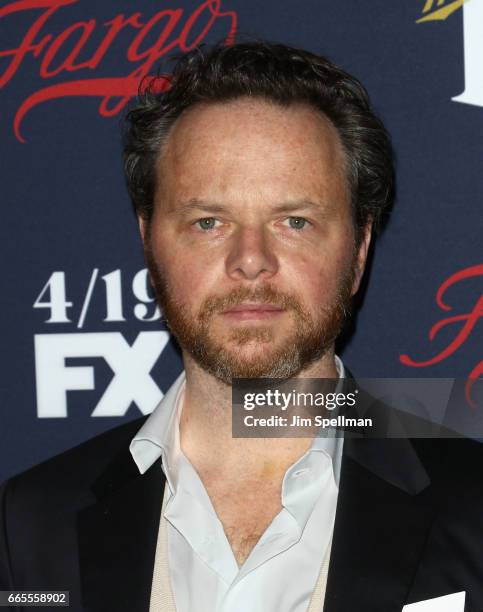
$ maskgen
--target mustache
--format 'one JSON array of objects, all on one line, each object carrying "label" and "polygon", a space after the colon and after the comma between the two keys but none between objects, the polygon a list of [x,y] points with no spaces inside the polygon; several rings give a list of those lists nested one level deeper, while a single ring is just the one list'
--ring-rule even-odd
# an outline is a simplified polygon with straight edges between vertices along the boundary
[{"label": "mustache", "polygon": [[298,314],[303,314],[303,309],[298,299],[291,294],[277,290],[270,285],[263,285],[254,289],[246,287],[238,287],[224,295],[216,296],[212,296],[206,299],[200,310],[200,319],[205,320],[209,318],[214,314],[237,306],[245,302],[253,302],[265,304],[270,304],[282,309],[289,310],[295,310]]}]

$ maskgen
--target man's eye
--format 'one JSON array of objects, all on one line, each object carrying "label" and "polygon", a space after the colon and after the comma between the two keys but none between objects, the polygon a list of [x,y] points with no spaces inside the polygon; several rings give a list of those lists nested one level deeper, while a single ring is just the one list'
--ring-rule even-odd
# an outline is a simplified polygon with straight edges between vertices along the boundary
[{"label": "man's eye", "polygon": [[288,222],[289,226],[293,229],[299,230],[304,229],[305,226],[309,223],[305,218],[301,217],[296,217],[292,216],[285,219],[284,223]]},{"label": "man's eye", "polygon": [[211,217],[207,217],[209,218],[203,218],[196,221],[195,225],[198,225],[199,228],[203,230],[210,230],[215,228],[215,224],[220,222],[215,218]]}]

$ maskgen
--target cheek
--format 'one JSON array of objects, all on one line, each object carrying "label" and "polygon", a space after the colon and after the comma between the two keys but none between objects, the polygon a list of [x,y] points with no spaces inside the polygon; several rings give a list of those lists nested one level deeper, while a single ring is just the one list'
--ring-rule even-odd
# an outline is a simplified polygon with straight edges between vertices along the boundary
[{"label": "cheek", "polygon": [[287,278],[292,290],[301,297],[309,308],[316,309],[321,305],[331,302],[337,294],[342,280],[347,274],[350,262],[346,253],[333,253],[330,257],[326,254],[320,254],[316,257],[299,257],[296,262],[292,260],[287,268],[289,272]]},{"label": "cheek", "polygon": [[196,307],[207,297],[220,290],[219,274],[214,266],[208,264],[202,257],[196,256],[185,247],[168,249],[161,247],[162,241],[158,240],[157,244],[153,244],[153,253],[158,269],[167,282],[168,288],[172,298],[183,305],[190,310],[192,305]]}]

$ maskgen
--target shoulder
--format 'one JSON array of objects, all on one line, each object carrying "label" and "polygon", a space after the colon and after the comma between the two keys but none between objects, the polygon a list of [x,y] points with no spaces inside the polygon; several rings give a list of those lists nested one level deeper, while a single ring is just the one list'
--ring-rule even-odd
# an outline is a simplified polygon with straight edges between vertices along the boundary
[{"label": "shoulder", "polygon": [[458,438],[432,439],[412,439],[411,441],[420,459],[431,474],[433,480],[444,486],[451,483],[459,487],[466,487],[472,484],[483,491],[483,482],[481,478],[481,467],[483,463],[483,442],[467,438],[460,437]]},{"label": "shoulder", "polygon": [[10,501],[22,499],[42,498],[62,496],[64,500],[69,497],[69,492],[87,490],[118,454],[124,450],[128,451],[130,442],[147,418],[142,417],[96,436],[73,448],[51,458],[11,478],[0,487],[0,496],[8,494]]},{"label": "shoulder", "polygon": [[437,524],[465,524],[469,530],[481,537],[483,533],[483,481],[481,475],[481,466],[483,466],[483,444],[475,440],[464,438],[448,439],[414,439],[410,440],[429,477],[430,486],[427,492],[438,517]]}]

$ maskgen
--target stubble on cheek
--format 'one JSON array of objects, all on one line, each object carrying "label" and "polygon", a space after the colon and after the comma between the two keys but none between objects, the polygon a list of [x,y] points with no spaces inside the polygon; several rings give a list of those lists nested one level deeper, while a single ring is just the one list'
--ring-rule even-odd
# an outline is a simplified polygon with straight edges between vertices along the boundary
[{"label": "stubble on cheek", "polygon": [[[340,331],[350,310],[352,281],[354,277],[354,259],[338,281],[331,302],[322,306],[313,316],[295,295],[279,291],[267,283],[254,289],[240,286],[223,295],[212,295],[203,300],[195,314],[191,305],[182,303],[176,296],[176,291],[156,261],[149,243],[145,255],[157,300],[164,313],[168,326],[182,348],[188,351],[202,367],[227,384],[231,384],[233,378],[257,378],[261,377],[290,378],[322,356],[332,345]],[[237,325],[227,329],[226,335],[221,331],[217,334],[213,323],[216,316],[244,302],[268,303],[282,308],[290,319],[287,327],[273,324],[250,326]]]}]

